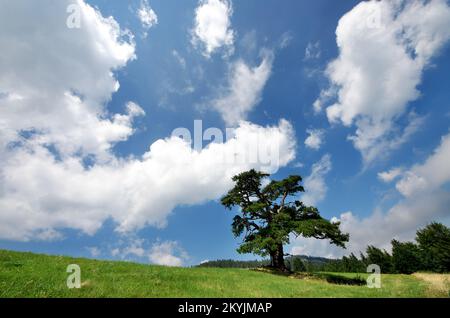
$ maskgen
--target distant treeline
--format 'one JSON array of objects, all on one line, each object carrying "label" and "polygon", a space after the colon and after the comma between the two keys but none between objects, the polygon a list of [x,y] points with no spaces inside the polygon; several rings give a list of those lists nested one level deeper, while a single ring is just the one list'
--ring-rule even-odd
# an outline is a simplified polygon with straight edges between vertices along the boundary
[{"label": "distant treeline", "polygon": [[444,225],[439,223],[432,223],[424,228],[417,231],[415,242],[400,242],[395,239],[391,241],[393,251],[389,254],[386,250],[382,250],[373,246],[368,246],[364,255],[362,252],[358,258],[353,253],[340,259],[329,262],[321,269],[325,271],[346,272],[366,272],[368,264],[375,264],[379,265],[382,273],[400,273],[409,274],[417,271],[446,272],[450,272],[450,229]]},{"label": "distant treeline", "polygon": [[[415,242],[400,242],[396,240],[391,240],[392,248],[391,253],[373,246],[368,246],[364,254],[362,253],[357,257],[353,253],[340,259],[331,259],[319,257],[313,257],[301,255],[287,257],[285,260],[287,268],[293,271],[304,271],[315,272],[319,271],[334,272],[357,272],[362,273],[366,272],[368,264],[375,264],[379,265],[382,273],[400,273],[409,274],[417,271],[450,272],[450,229],[442,224],[438,223],[431,223],[431,224],[417,231]],[[246,268],[256,268],[270,265],[270,260],[239,261],[231,260],[217,260],[203,263],[198,266],[203,267]]]},{"label": "distant treeline", "polygon": [[[307,271],[308,267],[313,272],[315,268],[319,268],[334,260],[321,257],[312,257],[303,255],[286,258],[285,260],[287,268],[288,268],[294,271]],[[258,268],[270,265],[270,260],[260,260],[240,261],[229,259],[225,259],[221,260],[216,260],[204,262],[197,267],[201,267],[230,268]],[[290,264],[291,260],[293,260],[293,265]]]},{"label": "distant treeline", "polygon": [[229,259],[222,259],[224,260],[219,260],[209,261],[201,263],[198,267],[205,267],[226,268],[257,268],[267,266],[270,264],[270,260],[256,260],[244,261],[240,261]]}]

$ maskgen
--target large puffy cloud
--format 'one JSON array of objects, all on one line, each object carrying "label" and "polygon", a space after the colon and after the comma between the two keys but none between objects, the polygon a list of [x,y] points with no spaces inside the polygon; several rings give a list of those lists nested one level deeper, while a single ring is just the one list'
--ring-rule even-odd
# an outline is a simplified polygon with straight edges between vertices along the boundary
[{"label": "large puffy cloud", "polygon": [[450,195],[447,191],[440,189],[435,189],[433,192],[401,200],[385,212],[381,208],[377,208],[368,218],[361,218],[350,212],[346,212],[339,217],[341,224],[341,229],[350,234],[350,240],[347,250],[334,248],[336,255],[347,254],[351,252],[364,252],[368,245],[373,245],[390,251],[390,241],[395,238],[402,241],[413,240],[417,229],[433,221],[449,222],[448,207],[450,203]]},{"label": "large puffy cloud", "polygon": [[227,86],[222,94],[213,103],[214,108],[220,113],[227,124],[233,126],[245,119],[248,113],[260,102],[262,92],[271,74],[273,58],[273,52],[265,50],[262,55],[262,60],[260,64],[254,67],[250,67],[243,60],[238,60],[230,65],[230,71]]},{"label": "large puffy cloud", "polygon": [[[162,227],[167,223],[167,217],[175,206],[182,204],[196,204],[215,199],[227,190],[231,183],[231,176],[246,169],[255,168],[272,171],[294,159],[295,144],[292,126],[283,119],[277,126],[264,127],[242,122],[233,136],[223,143],[213,143],[203,150],[193,150],[189,143],[176,136],[154,141],[145,154],[138,157],[118,158],[113,151],[114,145],[133,134],[133,119],[145,113],[137,104],[129,102],[126,106],[125,114],[110,114],[106,106],[112,95],[120,87],[113,73],[135,57],[132,36],[121,28],[113,18],[105,18],[96,10],[82,1],[49,1],[34,4],[24,1],[2,2],[0,13],[0,43],[3,50],[0,62],[0,204],[0,238],[19,240],[62,238],[60,229],[70,228],[89,234],[95,233],[108,218],[117,224],[117,231],[128,232],[149,225]],[[81,28],[67,28],[66,23],[66,10],[69,4],[77,4],[81,14]],[[15,12],[14,18],[7,12]]]},{"label": "large puffy cloud", "polygon": [[[128,115],[109,116],[103,106],[104,101],[108,101],[119,85],[111,72],[123,66],[134,57],[134,45],[132,41],[124,41],[123,37],[127,32],[122,30],[113,18],[104,18],[98,11],[81,1],[62,1],[48,3],[20,1],[2,2],[0,14],[1,28],[0,44],[2,48],[2,58],[0,62],[0,88],[2,92],[0,112],[2,132],[0,142],[3,149],[9,142],[20,140],[20,132],[25,131],[32,133],[36,144],[53,144],[63,156],[80,152],[107,158],[109,149],[113,143],[124,140],[132,133],[131,124],[132,118],[139,113],[133,108]],[[68,28],[65,22],[69,15],[66,10],[70,4],[77,4],[81,19],[79,28]]]},{"label": "large puffy cloud", "polygon": [[450,157],[450,135],[446,135],[442,139],[441,143],[431,156],[422,164],[416,165],[404,173],[402,178],[396,185],[397,190],[406,197],[411,197],[425,193],[432,192],[446,183],[450,181],[450,167],[449,163]]},{"label": "large puffy cloud", "polygon": [[232,6],[230,1],[226,0],[201,0],[195,12],[195,25],[192,31],[192,43],[195,45],[201,45],[204,56],[209,57],[216,51],[221,48],[226,48],[229,52],[233,50],[234,32],[231,27],[231,23],[230,19],[232,14]]},{"label": "large puffy cloud", "polygon": [[320,98],[313,104],[316,110],[321,109],[333,93],[337,93],[337,101],[326,108],[327,117],[332,124],[340,122],[347,126],[356,125],[356,134],[350,137],[357,149],[361,151],[365,163],[369,163],[382,154],[401,145],[417,128],[420,122],[414,117],[403,135],[400,136],[395,124],[396,120],[406,112],[408,103],[418,98],[420,94],[417,88],[421,81],[422,74],[432,59],[450,38],[450,9],[445,0],[434,0],[430,1],[377,1],[361,2],[340,19],[336,32],[336,38],[340,56],[328,65],[326,73],[331,83],[331,87],[323,91]]},{"label": "large puffy cloud", "polygon": [[307,239],[298,239],[292,247],[293,251],[302,253],[337,257],[352,252],[357,253],[364,250],[369,244],[390,250],[390,241],[394,238],[401,240],[413,240],[416,230],[430,222],[435,221],[450,222],[448,211],[450,204],[450,194],[446,186],[450,181],[450,169],[448,163],[450,159],[450,134],[443,137],[440,144],[424,163],[414,165],[409,170],[392,170],[387,179],[392,181],[394,176],[399,179],[395,186],[402,196],[400,200],[386,211],[380,207],[376,208],[371,215],[362,219],[351,212],[346,212],[340,215],[341,230],[350,234],[350,241],[346,250],[329,245],[329,241],[322,241]]},{"label": "large puffy cloud", "polygon": [[244,122],[235,132],[235,136],[224,143],[214,143],[200,151],[193,150],[190,144],[177,137],[155,141],[141,159],[113,159],[104,164],[98,163],[87,169],[83,164],[83,158],[73,157],[58,161],[48,148],[34,146],[32,150],[21,147],[9,151],[2,165],[0,206],[2,212],[0,216],[0,236],[18,239],[28,239],[47,229],[68,227],[78,229],[88,234],[93,234],[107,218],[113,218],[118,224],[118,231],[126,232],[150,225],[162,227],[166,225],[166,217],[176,205],[198,204],[215,199],[224,193],[231,185],[231,178],[234,174],[252,168],[273,171],[279,166],[285,165],[294,158],[293,129],[287,121],[281,121],[279,126],[263,127]]}]

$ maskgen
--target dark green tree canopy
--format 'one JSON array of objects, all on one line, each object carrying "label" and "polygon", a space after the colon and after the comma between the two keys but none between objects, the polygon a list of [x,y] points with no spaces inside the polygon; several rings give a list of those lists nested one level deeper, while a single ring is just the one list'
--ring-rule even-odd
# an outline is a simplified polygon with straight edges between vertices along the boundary
[{"label": "dark green tree canopy", "polygon": [[440,223],[433,222],[424,228],[417,231],[416,236],[416,240],[418,243],[421,255],[422,262],[424,265],[425,269],[440,272],[450,272],[450,228]]},{"label": "dark green tree canopy", "polygon": [[421,269],[420,254],[418,246],[412,242],[400,242],[394,239],[391,241],[392,247],[392,260],[395,272],[409,274],[413,273]]},{"label": "dark green tree canopy", "polygon": [[382,274],[383,273],[389,273],[393,272],[393,268],[392,257],[386,250],[382,250],[374,246],[369,245],[366,250],[367,257],[366,262],[367,260],[367,264],[376,264],[380,266]]},{"label": "dark green tree canopy", "polygon": [[290,235],[309,237],[320,239],[329,239],[333,245],[344,247],[349,238],[348,234],[341,233],[338,223],[333,223],[321,217],[316,207],[306,206],[299,200],[295,200],[300,192],[305,192],[301,184],[302,178],[296,175],[292,175],[280,181],[271,181],[263,187],[263,182],[269,175],[255,170],[251,170],[237,175],[232,178],[235,183],[234,187],[222,198],[221,202],[226,208],[231,209],[236,206],[240,207],[241,213],[233,217],[232,230],[236,237],[243,235],[243,242],[237,251],[241,253],[253,253],[263,256],[270,255],[272,266],[285,270],[284,261],[283,245],[289,243]]}]

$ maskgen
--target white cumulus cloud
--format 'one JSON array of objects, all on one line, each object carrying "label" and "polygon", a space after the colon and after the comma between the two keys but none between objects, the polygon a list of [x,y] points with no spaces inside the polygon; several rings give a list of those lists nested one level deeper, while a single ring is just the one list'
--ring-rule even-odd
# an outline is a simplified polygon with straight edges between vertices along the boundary
[{"label": "white cumulus cloud", "polygon": [[321,145],[322,145],[325,132],[321,129],[307,129],[308,137],[306,138],[304,143],[306,147],[312,149],[316,150],[320,149]]},{"label": "white cumulus cloud", "polygon": [[314,104],[316,111],[322,108],[323,104],[328,102],[330,93],[336,91],[336,102],[326,108],[327,119],[332,123],[341,123],[347,126],[356,125],[356,133],[350,138],[361,153],[366,164],[403,144],[417,127],[417,120],[409,125],[406,135],[400,136],[395,121],[407,112],[407,104],[420,96],[418,89],[424,70],[430,65],[430,61],[450,38],[450,8],[445,0],[418,1],[373,1],[361,2],[340,19],[336,32],[336,39],[340,56],[329,64],[326,71],[331,87],[323,91],[320,98]]},{"label": "white cumulus cloud", "polygon": [[[152,225],[162,227],[166,225],[166,218],[176,205],[200,204],[208,200],[213,200],[222,195],[232,185],[231,178],[234,174],[253,168],[265,170],[285,165],[293,159],[295,154],[295,145],[292,128],[288,122],[282,121],[278,127],[262,127],[248,123],[244,124],[236,130],[235,137],[222,144],[213,144],[199,152],[192,149],[190,144],[177,137],[172,137],[154,142],[142,158],[126,159],[113,159],[105,164],[97,163],[91,167],[85,167],[81,157],[69,157],[63,160],[57,160],[50,150],[42,146],[20,147],[7,152],[1,167],[2,172],[1,176],[2,190],[0,198],[0,237],[22,240],[29,239],[50,228],[74,228],[89,234],[94,234],[107,218],[111,218],[117,223],[119,231],[126,232]],[[270,145],[279,145],[278,152],[274,154],[274,166],[264,165],[256,159],[251,161],[256,138],[258,148],[267,150]]]},{"label": "white cumulus cloud", "polygon": [[[446,187],[450,181],[450,133],[442,138],[441,143],[429,157],[422,163],[414,165],[409,169],[401,172],[395,177],[400,178],[396,183],[395,187],[403,197],[388,209],[377,207],[368,217],[360,217],[349,211],[341,214],[339,218],[334,219],[341,221],[341,230],[350,234],[350,240],[346,250],[330,245],[328,240],[322,241],[299,238],[292,244],[292,250],[298,253],[313,255],[339,257],[345,254],[364,252],[368,244],[389,250],[391,240],[395,238],[402,241],[413,240],[417,229],[433,221],[438,221],[450,224],[450,216],[447,211],[450,204],[450,193]],[[389,178],[397,173],[390,173]]]},{"label": "white cumulus cloud", "polygon": [[447,135],[442,138],[441,143],[435,150],[433,154],[422,164],[415,165],[409,170],[404,173],[402,178],[397,182],[396,187],[399,192],[406,197],[411,197],[434,191],[450,181],[450,135]]},{"label": "white cumulus cloud", "polygon": [[195,45],[200,45],[204,56],[209,57],[216,51],[221,48],[225,48],[228,53],[233,50],[234,36],[234,32],[231,27],[231,16],[233,12],[231,2],[227,0],[201,0],[195,12],[195,24],[192,33],[192,43]]},{"label": "white cumulus cloud", "polygon": [[[29,143],[44,145],[53,144],[63,157],[77,153],[90,154],[104,158],[109,156],[108,152],[113,144],[126,139],[132,132],[131,124],[134,117],[140,113],[135,110],[124,115],[109,115],[102,104],[109,100],[112,93],[118,90],[119,84],[112,74],[113,70],[123,67],[129,61],[135,58],[134,44],[113,18],[104,18],[98,11],[81,1],[77,1],[82,18],[80,29],[68,29],[65,19],[61,19],[60,15],[72,1],[60,1],[46,5],[45,1],[40,3],[19,0],[12,2],[2,2],[0,14],[0,44],[2,48],[2,58],[0,62],[0,87],[6,97],[0,98],[0,108],[1,126],[0,145],[4,148],[8,143],[20,141],[21,132],[26,131],[34,133]],[[34,55],[39,51],[39,59]]]},{"label": "white cumulus cloud", "polygon": [[[61,229],[73,229],[92,236],[108,219],[115,222],[117,231],[126,233],[148,226],[165,227],[167,218],[175,206],[197,204],[216,199],[231,186],[231,177],[235,174],[251,168],[271,171],[287,164],[295,157],[295,136],[291,124],[282,119],[277,126],[264,127],[245,122],[238,126],[233,137],[222,143],[214,143],[200,151],[193,150],[190,144],[178,137],[170,137],[153,141],[143,156],[118,157],[114,152],[114,144],[125,141],[134,133],[134,117],[144,115],[144,111],[137,103],[127,102],[124,114],[111,114],[107,107],[112,95],[120,86],[112,73],[135,58],[135,47],[129,32],[122,30],[113,17],[104,18],[99,11],[82,1],[77,1],[81,14],[81,28],[69,29],[60,15],[73,1],[59,1],[43,0],[38,3],[18,0],[13,2],[2,2],[0,6],[0,44],[2,48],[0,69],[0,238],[23,241],[36,239],[53,240],[62,238]],[[265,150],[274,149],[274,156],[263,162],[257,158],[249,145]],[[8,12],[15,12],[13,18]]]}]

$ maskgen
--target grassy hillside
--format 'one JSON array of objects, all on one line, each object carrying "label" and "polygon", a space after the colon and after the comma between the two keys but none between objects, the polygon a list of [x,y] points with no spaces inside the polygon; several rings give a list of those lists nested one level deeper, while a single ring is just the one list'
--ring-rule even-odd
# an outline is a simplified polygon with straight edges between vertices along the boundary
[{"label": "grassy hillside", "polygon": [[[0,297],[437,297],[448,296],[449,282],[448,276],[440,275],[436,276],[424,274],[416,275],[382,275],[382,289],[370,289],[365,286],[355,286],[332,284],[323,279],[310,277],[302,279],[243,269],[195,268],[172,268],[123,262],[103,261],[56,256],[51,256],[0,250]],[[67,275],[66,270],[68,264],[78,264],[81,268],[82,289],[67,289],[66,284]],[[357,274],[335,274],[353,278]]]}]

